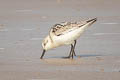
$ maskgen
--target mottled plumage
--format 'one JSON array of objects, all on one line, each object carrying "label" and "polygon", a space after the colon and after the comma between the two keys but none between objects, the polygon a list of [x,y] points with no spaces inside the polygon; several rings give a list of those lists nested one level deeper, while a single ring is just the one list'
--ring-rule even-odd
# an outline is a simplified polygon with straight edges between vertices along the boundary
[{"label": "mottled plumage", "polygon": [[92,19],[78,22],[64,22],[59,24],[55,24],[51,29],[47,37],[43,40],[42,44],[43,50],[42,56],[40,58],[42,59],[45,53],[45,51],[58,47],[64,45],[71,45],[71,50],[69,56],[70,57],[74,58],[73,57],[75,54],[76,56],[74,49],[75,49],[76,41],[84,31],[84,30],[92,24],[97,21],[97,18]]},{"label": "mottled plumage", "polygon": [[79,22],[64,22],[60,24],[55,24],[51,30],[51,32],[55,34],[57,36],[58,36],[62,35],[71,31],[79,28],[86,24],[86,21],[83,21]]}]

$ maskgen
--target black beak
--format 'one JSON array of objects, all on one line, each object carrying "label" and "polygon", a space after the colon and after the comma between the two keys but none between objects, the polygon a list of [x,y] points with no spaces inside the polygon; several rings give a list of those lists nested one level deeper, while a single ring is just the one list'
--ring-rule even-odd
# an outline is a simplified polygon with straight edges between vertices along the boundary
[{"label": "black beak", "polygon": [[44,49],[40,58],[41,59],[42,59],[46,51]]}]

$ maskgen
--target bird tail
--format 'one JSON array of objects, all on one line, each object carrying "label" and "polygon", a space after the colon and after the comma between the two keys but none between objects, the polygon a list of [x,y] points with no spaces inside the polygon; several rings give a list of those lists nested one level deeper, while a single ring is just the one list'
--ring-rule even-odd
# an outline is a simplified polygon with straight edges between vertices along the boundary
[{"label": "bird tail", "polygon": [[94,19],[90,19],[85,22],[90,25],[97,21],[97,18],[92,18]]}]

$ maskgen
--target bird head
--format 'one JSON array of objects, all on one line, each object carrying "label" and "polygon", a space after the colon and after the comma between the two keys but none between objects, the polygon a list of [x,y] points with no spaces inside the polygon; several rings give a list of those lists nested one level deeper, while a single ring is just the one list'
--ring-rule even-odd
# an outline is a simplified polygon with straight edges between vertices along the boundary
[{"label": "bird head", "polygon": [[44,50],[48,50],[52,48],[51,40],[49,36],[48,36],[43,40],[42,45],[42,46]]},{"label": "bird head", "polygon": [[50,36],[48,36],[43,40],[42,44],[43,50],[41,57],[39,58],[42,59],[44,55],[47,50],[52,49],[52,45],[51,41]]}]

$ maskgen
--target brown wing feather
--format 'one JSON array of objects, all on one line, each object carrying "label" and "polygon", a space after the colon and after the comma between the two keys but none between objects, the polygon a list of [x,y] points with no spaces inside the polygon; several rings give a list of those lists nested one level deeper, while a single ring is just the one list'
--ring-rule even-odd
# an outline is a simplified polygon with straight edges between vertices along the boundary
[{"label": "brown wing feather", "polygon": [[84,23],[82,22],[73,22],[75,23],[70,22],[66,22],[62,24],[55,24],[51,30],[51,32],[55,34],[57,36],[63,35],[65,33],[70,32],[75,29],[77,29],[83,26],[84,24],[85,26],[85,21]]}]

